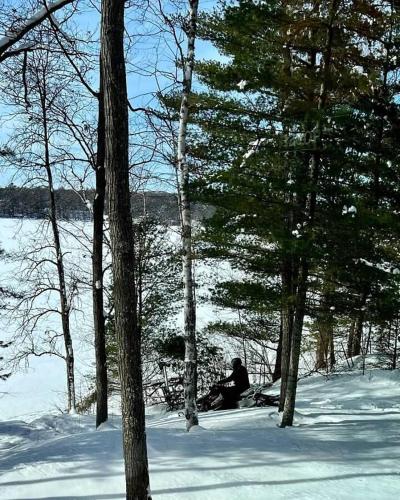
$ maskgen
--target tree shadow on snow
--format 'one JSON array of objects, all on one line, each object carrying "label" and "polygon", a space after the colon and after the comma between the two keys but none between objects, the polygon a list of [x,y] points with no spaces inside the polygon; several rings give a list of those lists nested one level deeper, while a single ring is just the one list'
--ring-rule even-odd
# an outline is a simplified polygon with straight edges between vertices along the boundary
[{"label": "tree shadow on snow", "polygon": [[[115,494],[107,494],[85,495],[75,495],[71,497],[71,495],[66,496],[48,497],[36,497],[38,496],[32,497],[24,497],[24,500],[126,500],[126,493],[117,493]],[[10,498],[7,500],[21,500],[21,498]]]},{"label": "tree shadow on snow", "polygon": [[46,463],[62,463],[64,472],[72,475],[77,472],[82,471],[82,462],[85,462],[85,469],[102,472],[104,476],[115,470],[116,461],[121,460],[121,471],[123,470],[122,439],[120,431],[101,431],[101,437],[94,431],[86,433],[66,435],[45,441],[40,441],[27,447],[22,446],[8,452],[4,458],[0,458],[0,472],[7,472],[20,466],[33,466]]},{"label": "tree shadow on snow", "polygon": [[[250,480],[246,481],[241,481],[193,486],[187,486],[176,488],[169,488],[154,490],[152,490],[152,494],[156,495],[159,494],[185,493],[202,491],[207,490],[213,490],[231,488],[237,488],[243,486],[248,486],[252,487],[257,486],[272,486],[296,484],[327,481],[334,481],[358,478],[366,477],[369,478],[372,476],[377,477],[394,476],[398,477],[400,473],[394,472],[390,473],[361,473],[338,475],[315,478],[306,478],[286,480],[266,481],[254,481]],[[254,491],[252,495],[254,498]]]}]

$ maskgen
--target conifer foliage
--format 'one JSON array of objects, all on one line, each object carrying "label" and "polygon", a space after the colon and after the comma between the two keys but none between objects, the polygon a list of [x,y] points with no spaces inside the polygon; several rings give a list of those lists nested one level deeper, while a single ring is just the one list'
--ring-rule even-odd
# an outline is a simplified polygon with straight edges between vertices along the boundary
[{"label": "conifer foliage", "polygon": [[[396,193],[399,173],[398,160],[399,108],[396,96],[398,89],[399,12],[393,2],[331,0],[326,2],[258,1],[243,0],[238,2],[221,2],[212,14],[202,16],[201,37],[212,42],[224,58],[197,64],[196,71],[205,91],[198,93],[192,105],[193,121],[191,153],[201,172],[197,185],[199,198],[218,207],[203,235],[207,255],[229,259],[234,267],[245,273],[254,293],[280,317],[282,361],[281,409],[283,413],[282,426],[292,425],[304,320],[312,321],[316,332],[320,367],[335,364],[334,323],[340,321],[349,325],[348,357],[363,351],[362,333],[368,322],[374,322],[371,312],[387,303],[388,293],[398,282],[399,197]],[[223,293],[235,293],[244,282],[224,287]],[[256,302],[248,300],[250,309]]]}]

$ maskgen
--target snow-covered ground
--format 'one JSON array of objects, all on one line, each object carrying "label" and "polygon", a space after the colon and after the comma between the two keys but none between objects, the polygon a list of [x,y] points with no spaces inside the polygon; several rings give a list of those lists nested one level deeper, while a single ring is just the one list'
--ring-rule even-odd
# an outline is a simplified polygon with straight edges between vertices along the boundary
[{"label": "snow-covered ground", "polygon": [[[0,384],[0,419],[23,417],[40,412],[47,412],[57,408],[66,408],[66,370],[64,361],[60,357],[47,355],[39,357],[31,356],[26,360],[28,364],[22,362],[10,379]],[[89,274],[91,263],[90,254],[88,250],[88,237],[91,231],[91,226],[88,222],[63,223],[62,242],[65,259],[67,282],[71,282],[78,275],[81,280],[79,297],[75,300],[71,318],[71,331],[74,343],[77,392],[79,396],[87,392],[87,375],[93,372],[94,355],[93,346],[91,292],[85,284],[90,279]],[[0,260],[0,286],[18,291],[27,286],[22,276],[26,261],[12,258],[17,253],[46,244],[49,237],[49,229],[43,220],[11,219],[0,218],[0,247],[6,252],[6,256]],[[15,312],[0,311],[0,339],[7,341],[13,338],[17,331],[20,319]],[[45,316],[36,324],[35,335],[41,339],[45,330],[61,331],[60,315],[52,313]],[[44,304],[51,308],[57,309],[59,299],[57,293],[52,292],[43,296],[42,303],[38,303],[39,308]],[[22,339],[17,339],[9,349],[2,350],[1,355],[7,358],[19,352],[23,344]],[[56,270],[49,267],[50,278],[43,279],[44,284],[50,281]],[[57,345],[63,353],[62,341]],[[38,346],[47,347],[38,341]]]},{"label": "snow-covered ground", "polygon": [[[302,380],[299,388],[295,427],[282,429],[277,426],[279,419],[275,408],[251,408],[201,414],[200,426],[186,434],[183,419],[175,413],[162,415],[158,410],[148,411],[147,427],[151,485],[154,499],[206,500],[210,498],[225,500],[290,500],[393,500],[398,499],[400,490],[400,373],[374,369],[364,375],[359,371],[337,374],[329,378],[317,375]],[[32,420],[12,420],[0,422],[0,498],[5,500],[62,499],[108,500],[125,498],[121,441],[120,417],[115,416],[99,431],[94,430],[93,416],[48,415]]]},{"label": "snow-covered ground", "polygon": [[[354,371],[338,373],[327,378],[317,375],[302,380],[299,386],[295,427],[283,429],[278,428],[279,418],[275,408],[253,408],[201,414],[200,426],[186,434],[184,419],[176,413],[164,414],[157,408],[148,408],[147,425],[151,483],[154,499],[192,500],[196,499],[305,500],[394,500],[400,497],[400,369],[393,372],[370,368],[375,365],[369,362],[364,376],[361,372],[362,361],[356,359]],[[0,500],[66,499],[105,500],[125,498],[121,441],[121,421],[118,415],[118,404],[114,404],[110,421],[100,431],[94,431],[94,415],[64,415],[59,411],[65,407],[65,368],[61,359],[54,357],[32,358],[28,371],[16,373],[0,385]],[[83,290],[72,325],[76,356],[78,393],[85,393],[85,375],[93,371],[93,357],[90,291]],[[30,244],[28,239],[38,235],[38,221],[24,221],[0,219],[0,244],[8,253]],[[75,229],[68,227],[64,242],[69,252],[69,272],[89,272],[90,260],[84,243],[78,243],[71,233],[91,230],[87,223]],[[0,282],[3,286],[18,285],[19,275],[15,262],[5,261],[0,264]],[[218,317],[219,312],[202,303],[198,312],[199,327]],[[15,326],[11,318],[0,318],[2,340]],[[278,393],[278,387],[271,389],[272,393]]]},{"label": "snow-covered ground", "polygon": [[[78,398],[88,393],[88,375],[94,375],[94,359],[91,290],[84,284],[90,282],[91,263],[90,252],[90,237],[92,230],[91,222],[74,221],[61,223],[62,242],[65,258],[67,281],[79,275],[82,282],[79,286],[79,296],[75,303],[75,310],[71,316],[71,330],[74,346],[77,392]],[[31,356],[28,360],[28,365],[21,364],[17,372],[0,386],[0,419],[19,418],[27,418],[32,414],[47,413],[55,408],[66,408],[66,378],[64,361],[56,356],[45,356],[38,358]],[[38,245],[42,245],[50,235],[44,221],[31,219],[12,219],[0,218],[0,246],[8,256],[0,261],[0,286],[16,289],[21,289],[25,284],[21,277],[21,270],[24,266],[24,261],[15,261],[9,257],[13,254]],[[214,310],[209,304],[202,302],[198,304],[197,321],[199,330],[211,321],[218,319],[230,319],[229,313]],[[13,337],[17,329],[17,321],[13,314],[0,311],[0,340],[8,340]],[[36,327],[39,338],[46,329],[61,330],[59,314],[47,315]],[[227,270],[222,265],[215,269],[208,269],[200,265],[196,272],[200,279],[212,273],[214,279],[221,278]],[[20,350],[22,344],[18,341],[11,347],[0,354],[6,357]],[[57,308],[58,296],[55,292],[47,299],[53,307]],[[170,233],[171,243],[178,243],[177,231],[171,228]],[[227,346],[226,354],[228,359],[238,354],[233,346],[229,351]],[[183,314],[174,318],[179,325],[183,326]],[[64,351],[60,340],[60,352]]]}]

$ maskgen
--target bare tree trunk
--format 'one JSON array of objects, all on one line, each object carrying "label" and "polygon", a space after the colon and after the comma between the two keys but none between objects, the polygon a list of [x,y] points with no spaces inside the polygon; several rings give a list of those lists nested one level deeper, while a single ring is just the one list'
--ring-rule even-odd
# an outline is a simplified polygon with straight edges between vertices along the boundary
[{"label": "bare tree trunk", "polygon": [[[301,347],[302,332],[306,307],[309,268],[310,264],[308,255],[303,255],[300,259],[298,271],[296,271],[297,280],[296,287],[296,300],[290,351],[290,358],[284,406],[281,424],[281,427],[292,426],[293,423],[297,386],[298,371]],[[309,171],[309,180],[312,187],[307,196],[305,214],[308,221],[308,232],[313,227],[316,205],[316,186],[318,178],[320,158],[320,141],[317,141],[316,150],[312,153]],[[316,126],[320,129],[320,122]]]},{"label": "bare tree trunk", "polygon": [[97,146],[97,154],[95,159],[89,158],[92,163],[95,174],[96,189],[93,204],[92,273],[93,322],[94,328],[94,338],[96,369],[96,428],[108,419],[108,389],[105,329],[104,304],[103,271],[104,214],[106,185],[104,163],[104,102],[101,64],[101,57],[99,77],[100,83],[98,93],[91,88],[65,48],[59,36],[59,27],[50,16],[50,21],[54,31],[54,35],[62,51],[76,73],[80,81],[84,86],[98,101]]},{"label": "bare tree trunk", "polygon": [[279,412],[283,411],[286,394],[288,374],[289,370],[291,342],[292,341],[293,321],[293,307],[291,303],[293,291],[293,272],[291,259],[287,258],[284,264],[282,272],[282,311],[281,315],[282,329],[281,364],[281,382],[280,393]]},{"label": "bare tree trunk", "polygon": [[332,371],[336,363],[335,347],[334,342],[333,323],[332,325],[332,321],[329,326],[328,334],[329,350],[329,365],[330,371]]},{"label": "bare tree trunk", "polygon": [[328,343],[326,332],[323,326],[319,324],[318,329],[317,341],[316,352],[316,359],[315,370],[323,370],[327,368]]},{"label": "bare tree trunk", "polygon": [[365,312],[361,310],[356,320],[356,321],[353,340],[352,347],[352,356],[357,356],[361,354],[361,348],[363,331],[364,323]]},{"label": "bare tree trunk", "polygon": [[328,311],[323,312],[321,319],[318,322],[318,331],[316,355],[316,370],[332,370],[332,369],[336,362],[335,355],[334,346],[333,327],[332,320]]},{"label": "bare tree trunk", "polygon": [[347,358],[351,358],[353,355],[353,346],[355,331],[356,320],[354,318],[351,322],[349,333],[348,341],[347,346]]},{"label": "bare tree trunk", "polygon": [[[283,411],[286,393],[290,359],[290,348],[292,336],[293,322],[293,318],[294,272],[294,261],[292,253],[291,255],[285,255],[282,260],[281,279],[282,292],[281,295],[281,325],[280,348],[280,362],[281,382],[280,391],[279,412]],[[288,208],[285,220],[285,224],[288,235],[292,233],[294,221],[294,213],[293,204],[294,198],[293,193],[289,191],[285,196],[285,202]],[[291,175],[289,145],[290,126],[285,123],[283,129],[285,136],[286,149],[285,158],[285,172],[287,179],[291,181]],[[284,50],[285,67],[284,71],[288,79],[292,77],[292,59],[290,47],[286,46]],[[288,93],[284,91],[283,102],[286,105],[288,98]]]},{"label": "bare tree trunk", "polygon": [[128,119],[126,77],[124,54],[124,0],[102,0],[101,43],[101,51],[104,94],[105,138],[105,166],[109,200],[110,233],[114,287],[115,323],[119,352],[119,368],[121,388],[124,458],[125,462],[126,490],[126,500],[147,500],[151,498],[149,484],[141,363],[141,341],[137,318],[134,267],[134,243],[130,201],[128,144]]},{"label": "bare tree trunk", "polygon": [[100,73],[100,89],[98,99],[97,155],[95,168],[96,190],[93,202],[93,244],[92,267],[92,280],[94,330],[95,344],[96,372],[96,428],[108,419],[108,402],[107,398],[108,388],[106,354],[105,328],[103,284],[103,232],[105,197],[106,183],[105,179],[104,158],[104,102],[101,70]]},{"label": "bare tree trunk", "polygon": [[393,356],[391,366],[392,370],[395,370],[397,367],[398,344],[399,337],[398,332],[399,334],[399,319],[397,315],[396,322],[395,334],[394,343]]},{"label": "bare tree trunk", "polygon": [[352,338],[351,349],[349,353],[349,357],[357,356],[361,354],[361,350],[363,330],[365,318],[365,313],[366,299],[368,294],[364,291],[361,297],[361,301],[357,317],[356,317],[354,329]]},{"label": "bare tree trunk", "polygon": [[189,175],[186,153],[187,129],[189,114],[189,99],[191,91],[195,51],[196,28],[198,7],[198,0],[189,0],[190,16],[187,31],[187,52],[183,69],[183,85],[180,112],[177,153],[177,166],[179,174],[179,195],[182,231],[182,252],[184,296],[184,320],[185,356],[184,392],[186,425],[188,431],[193,426],[198,424],[198,418],[196,405],[197,387],[197,360],[196,337],[196,315],[194,289],[192,249],[192,222],[190,198]]},{"label": "bare tree trunk", "polygon": [[56,254],[56,263],[58,276],[59,286],[60,305],[62,322],[62,327],[65,350],[65,357],[67,374],[68,412],[74,412],[76,407],[76,399],[74,373],[74,356],[71,333],[70,332],[70,307],[68,302],[65,278],[65,274],[63,256],[60,240],[59,229],[58,225],[53,181],[50,158],[47,107],[46,90],[45,87],[39,90],[41,94],[41,101],[43,125],[43,130],[45,154],[45,168],[47,176],[50,202],[50,219],[53,235],[54,246]]},{"label": "bare tree trunk", "polygon": [[317,316],[316,326],[318,331],[316,355],[316,370],[320,370],[322,369],[327,370],[331,369],[335,363],[334,343],[333,334],[333,321],[332,312],[329,306],[329,300],[328,296],[329,292],[329,276],[326,280],[327,286],[323,293],[320,303],[320,310]]},{"label": "bare tree trunk", "polygon": [[281,371],[282,363],[282,347],[283,333],[282,314],[281,316],[281,320],[279,336],[275,362],[274,370],[272,374],[272,381],[273,383],[280,379],[282,375]]},{"label": "bare tree trunk", "polygon": [[281,427],[291,426],[293,423],[297,385],[298,368],[299,364],[303,325],[306,305],[308,270],[308,260],[306,256],[300,263],[299,270],[299,274],[297,290],[297,301],[295,310],[290,355],[289,369],[287,379],[287,385],[285,401],[281,425]]}]

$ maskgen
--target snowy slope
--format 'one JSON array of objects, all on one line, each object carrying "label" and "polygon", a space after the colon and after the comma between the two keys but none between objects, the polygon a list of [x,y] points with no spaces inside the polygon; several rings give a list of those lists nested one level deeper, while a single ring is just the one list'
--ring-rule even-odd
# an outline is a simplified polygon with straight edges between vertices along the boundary
[{"label": "snowy slope", "polygon": [[[0,386],[0,420],[15,418],[28,418],[32,413],[36,415],[49,412],[56,408],[66,408],[66,378],[64,361],[57,357],[44,356],[39,358],[30,357],[29,366],[25,369],[24,365]],[[92,292],[87,286],[81,285],[79,297],[75,304],[76,309],[71,316],[71,332],[74,345],[77,392],[78,398],[87,394],[89,381],[86,376],[94,374],[94,361],[92,310]],[[82,281],[90,282],[91,265],[90,252],[90,238],[92,227],[90,222],[70,221],[62,223],[62,242],[65,253],[65,261],[67,276],[78,275],[82,277]],[[29,219],[10,219],[0,218],[0,246],[9,255],[30,247],[36,243],[43,243],[48,235],[44,221]],[[25,285],[21,279],[21,268],[24,264],[7,258],[0,260],[0,286],[19,290]],[[215,310],[207,303],[202,302],[198,305],[197,316],[197,324],[199,329],[216,319],[227,320],[231,319],[230,313]],[[18,325],[14,314],[0,310],[0,339],[7,340],[13,338]],[[218,271],[202,265],[196,270],[196,276],[209,285],[211,271],[215,279],[222,279],[229,266],[218,266]],[[48,329],[61,330],[60,315],[48,315],[38,325],[38,331],[42,332]],[[6,358],[22,347],[18,341],[2,353]],[[227,360],[238,355],[234,345],[230,350],[226,344],[226,352]],[[178,243],[177,230],[171,228],[169,234],[172,243]],[[57,308],[59,295],[55,294],[48,299],[52,307]],[[170,320],[183,328],[183,313]],[[63,353],[63,346],[61,340],[58,346]]]},{"label": "snowy slope", "polygon": [[[303,380],[299,387],[296,427],[284,429],[277,428],[278,416],[274,408],[254,408],[201,414],[201,426],[188,433],[184,432],[184,420],[175,413],[164,415],[154,410],[148,412],[147,425],[151,483],[154,499],[203,500],[213,499],[290,500],[394,500],[399,498],[400,486],[400,370],[392,372],[378,369],[367,371],[364,377],[360,371],[337,374],[329,378],[316,375]],[[92,416],[49,415],[27,422],[19,420],[0,422],[0,496],[2,500],[64,499],[107,500],[124,498],[124,487],[120,419],[115,417],[99,431],[93,431],[94,421]]]},{"label": "snowy slope", "polygon": [[[31,356],[27,367],[22,363],[19,371],[0,385],[0,419],[23,417],[33,412],[37,415],[40,411],[48,412],[57,407],[66,408],[66,370],[64,360],[55,356],[43,356],[39,358]],[[75,309],[71,315],[71,333],[74,341],[77,392],[79,396],[87,391],[86,375],[93,372],[94,361],[91,294],[90,288],[81,285],[79,299],[75,304]],[[48,235],[44,221],[25,219],[10,219],[0,218],[0,246],[9,256],[45,242]],[[72,223],[65,222],[62,240],[63,248],[66,253],[65,259],[67,280],[73,274],[79,274],[83,281],[88,279],[91,263],[86,246],[85,233],[90,234],[91,228],[90,223],[77,221]],[[0,262],[0,286],[20,291],[26,285],[21,277],[21,269],[25,266],[24,262],[16,261],[11,258],[2,258]],[[18,321],[14,312],[0,311],[0,340],[11,340],[18,329]],[[38,333],[51,329],[60,332],[61,326],[59,314],[45,316],[37,325]],[[18,341],[0,354],[6,358],[20,350],[22,344]],[[50,308],[57,308],[59,299],[57,293],[44,297]],[[63,345],[60,340],[59,347],[63,353]],[[73,235],[80,235],[79,242]]]}]

